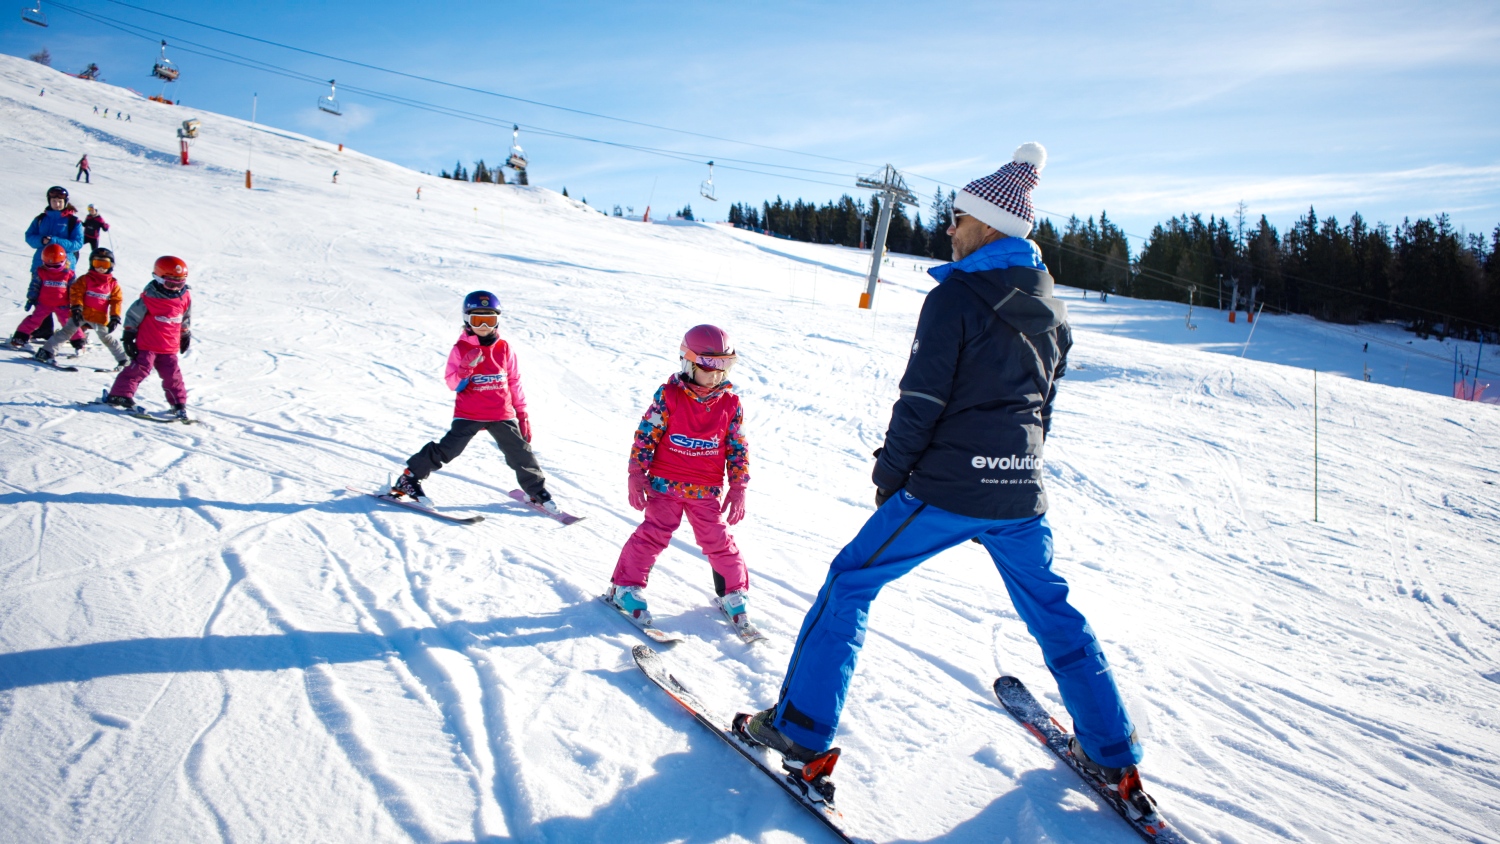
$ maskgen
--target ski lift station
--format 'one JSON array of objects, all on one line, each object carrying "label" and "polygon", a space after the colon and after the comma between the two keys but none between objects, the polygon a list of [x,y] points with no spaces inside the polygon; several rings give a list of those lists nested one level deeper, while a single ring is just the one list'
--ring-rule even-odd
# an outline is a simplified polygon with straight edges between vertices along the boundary
[{"label": "ski lift station", "polygon": [[153,67],[150,75],[168,82],[174,82],[180,77],[180,70],[167,57],[165,51],[167,46],[164,39],[161,43],[161,50],[160,57]]},{"label": "ski lift station", "polygon": [[48,22],[47,17],[41,8],[41,4],[40,0],[36,0],[36,4],[34,8],[23,8],[21,12],[21,17],[23,21],[40,27],[48,27]]},{"label": "ski lift station", "polygon": [[324,112],[337,116],[341,116],[341,107],[336,97],[336,84],[335,80],[330,80],[330,93],[325,97],[320,97],[317,102],[318,109]]}]

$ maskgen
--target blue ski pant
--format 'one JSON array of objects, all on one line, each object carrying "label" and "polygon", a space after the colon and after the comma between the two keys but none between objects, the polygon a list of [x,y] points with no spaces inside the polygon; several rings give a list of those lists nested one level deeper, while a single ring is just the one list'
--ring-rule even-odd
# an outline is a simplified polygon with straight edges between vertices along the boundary
[{"label": "blue ski pant", "polygon": [[1040,646],[1085,751],[1097,762],[1112,768],[1135,764],[1142,758],[1142,750],[1098,640],[1083,615],[1068,602],[1068,583],[1052,569],[1053,543],[1050,527],[1044,515],[1014,520],[988,520],[957,515],[925,503],[902,491],[882,505],[832,563],[824,583],[802,624],[776,709],[775,727],[800,744],[821,752],[832,744],[866,632],[870,607],[881,588],[941,551],[977,537],[990,554],[1006,586],[1014,608]]}]

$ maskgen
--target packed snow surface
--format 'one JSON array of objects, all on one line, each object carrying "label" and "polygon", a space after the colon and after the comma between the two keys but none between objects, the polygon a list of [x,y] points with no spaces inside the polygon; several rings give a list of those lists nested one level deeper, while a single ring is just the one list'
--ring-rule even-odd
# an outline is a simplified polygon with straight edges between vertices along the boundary
[{"label": "packed snow surface", "polygon": [[[7,57],[0,60],[0,247],[0,305],[8,332],[21,318],[29,255],[20,233],[85,151],[96,179],[73,196],[104,211],[127,300],[139,294],[156,255],[179,254],[191,266],[195,343],[183,361],[198,426],[145,424],[76,403],[97,396],[113,376],[55,371],[0,355],[0,841],[827,841],[825,830],[647,682],[629,660],[639,634],[595,600],[639,515],[626,505],[625,462],[633,428],[692,324],[717,322],[737,337],[752,463],[748,518],[734,530],[752,568],[752,611],[771,643],[747,649],[713,610],[711,574],[685,527],[659,562],[649,591],[660,625],[688,636],[669,656],[683,680],[725,711],[773,703],[796,630],[833,556],[871,512],[870,452],[880,444],[927,279],[918,260],[893,256],[873,312],[855,309],[867,255],[704,225],[649,225],[608,217],[545,189],[446,182],[296,134],[146,100]],[[1199,842],[1500,841],[1500,408],[1450,399],[1452,346],[1367,327],[1363,336],[1297,319],[1263,318],[1254,337],[1220,313],[1158,303],[1086,300],[1066,289],[1079,331],[1046,454],[1059,566],[1103,642],[1143,733],[1146,783],[1183,834]],[[942,554],[880,596],[841,730],[840,799],[852,834],[874,841],[1130,842],[1134,834],[1001,709],[989,690],[998,672],[1018,674],[1061,713],[1056,691],[985,553],[968,543]],[[559,502],[587,520],[566,528],[507,499],[515,478],[482,439],[426,485],[442,506],[487,517],[476,527],[445,524],[344,490],[377,487],[451,419],[442,373],[463,293],[490,288],[506,303],[501,331],[518,350],[540,459]],[[188,168],[177,163],[174,127],[187,116],[204,120]],[[1325,370],[1318,382],[1316,497],[1312,366]],[[138,396],[157,410],[165,406],[154,376]],[[124,108],[130,123],[92,114]]]}]

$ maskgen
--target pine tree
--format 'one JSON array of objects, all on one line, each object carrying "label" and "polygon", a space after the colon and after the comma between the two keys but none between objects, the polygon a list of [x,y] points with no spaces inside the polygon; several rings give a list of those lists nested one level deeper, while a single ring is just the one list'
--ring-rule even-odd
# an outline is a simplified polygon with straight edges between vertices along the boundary
[{"label": "pine tree", "polygon": [[37,63],[50,67],[51,65],[51,55],[47,48],[43,47],[41,50],[28,56],[29,59]]},{"label": "pine tree", "polygon": [[569,194],[567,189],[565,185],[562,190],[562,194],[560,194],[564,197],[569,197]]}]

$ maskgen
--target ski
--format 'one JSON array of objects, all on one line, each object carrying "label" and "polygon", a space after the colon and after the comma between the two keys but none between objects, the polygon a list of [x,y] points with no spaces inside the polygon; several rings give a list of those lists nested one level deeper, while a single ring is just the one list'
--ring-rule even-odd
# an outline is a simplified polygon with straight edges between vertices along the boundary
[{"label": "ski", "polygon": [[843,814],[819,794],[796,773],[765,758],[766,753],[775,754],[743,739],[734,729],[733,724],[711,710],[672,674],[660,654],[646,645],[637,645],[631,651],[637,665],[648,678],[686,709],[697,721],[751,762],[763,773],[774,781],[798,803],[820,821],[843,842],[855,841],[842,827]]},{"label": "ski", "polygon": [[1068,749],[1069,735],[1017,677],[1007,675],[997,679],[994,684],[995,694],[1005,709],[1054,754],[1076,772],[1092,789],[1099,798],[1117,812],[1144,840],[1158,844],[1186,844],[1188,840],[1169,827],[1165,818],[1159,811],[1141,818],[1132,818],[1124,802],[1107,786],[1084,770]]},{"label": "ski", "polygon": [[610,600],[609,595],[599,595],[599,600],[654,642],[668,646],[684,641],[685,637],[679,633],[666,631],[656,627],[651,622],[644,622],[627,613]]},{"label": "ski", "polygon": [[478,515],[462,516],[443,512],[406,499],[399,498],[392,496],[388,493],[375,493],[348,486],[349,491],[359,493],[402,508],[419,512],[453,523],[471,525],[484,521],[484,516]]},{"label": "ski", "polygon": [[538,505],[531,503],[527,495],[521,490],[513,490],[508,493],[509,497],[521,503],[534,511],[553,519],[564,525],[570,525],[582,520],[584,518],[565,513],[552,513]]},{"label": "ski", "polygon": [[166,424],[167,423],[198,424],[199,420],[188,417],[173,415],[165,416],[153,414],[138,406],[131,408],[120,408],[108,405],[104,397],[89,401],[76,403],[78,408],[86,408],[103,407],[119,415],[139,420]]}]

